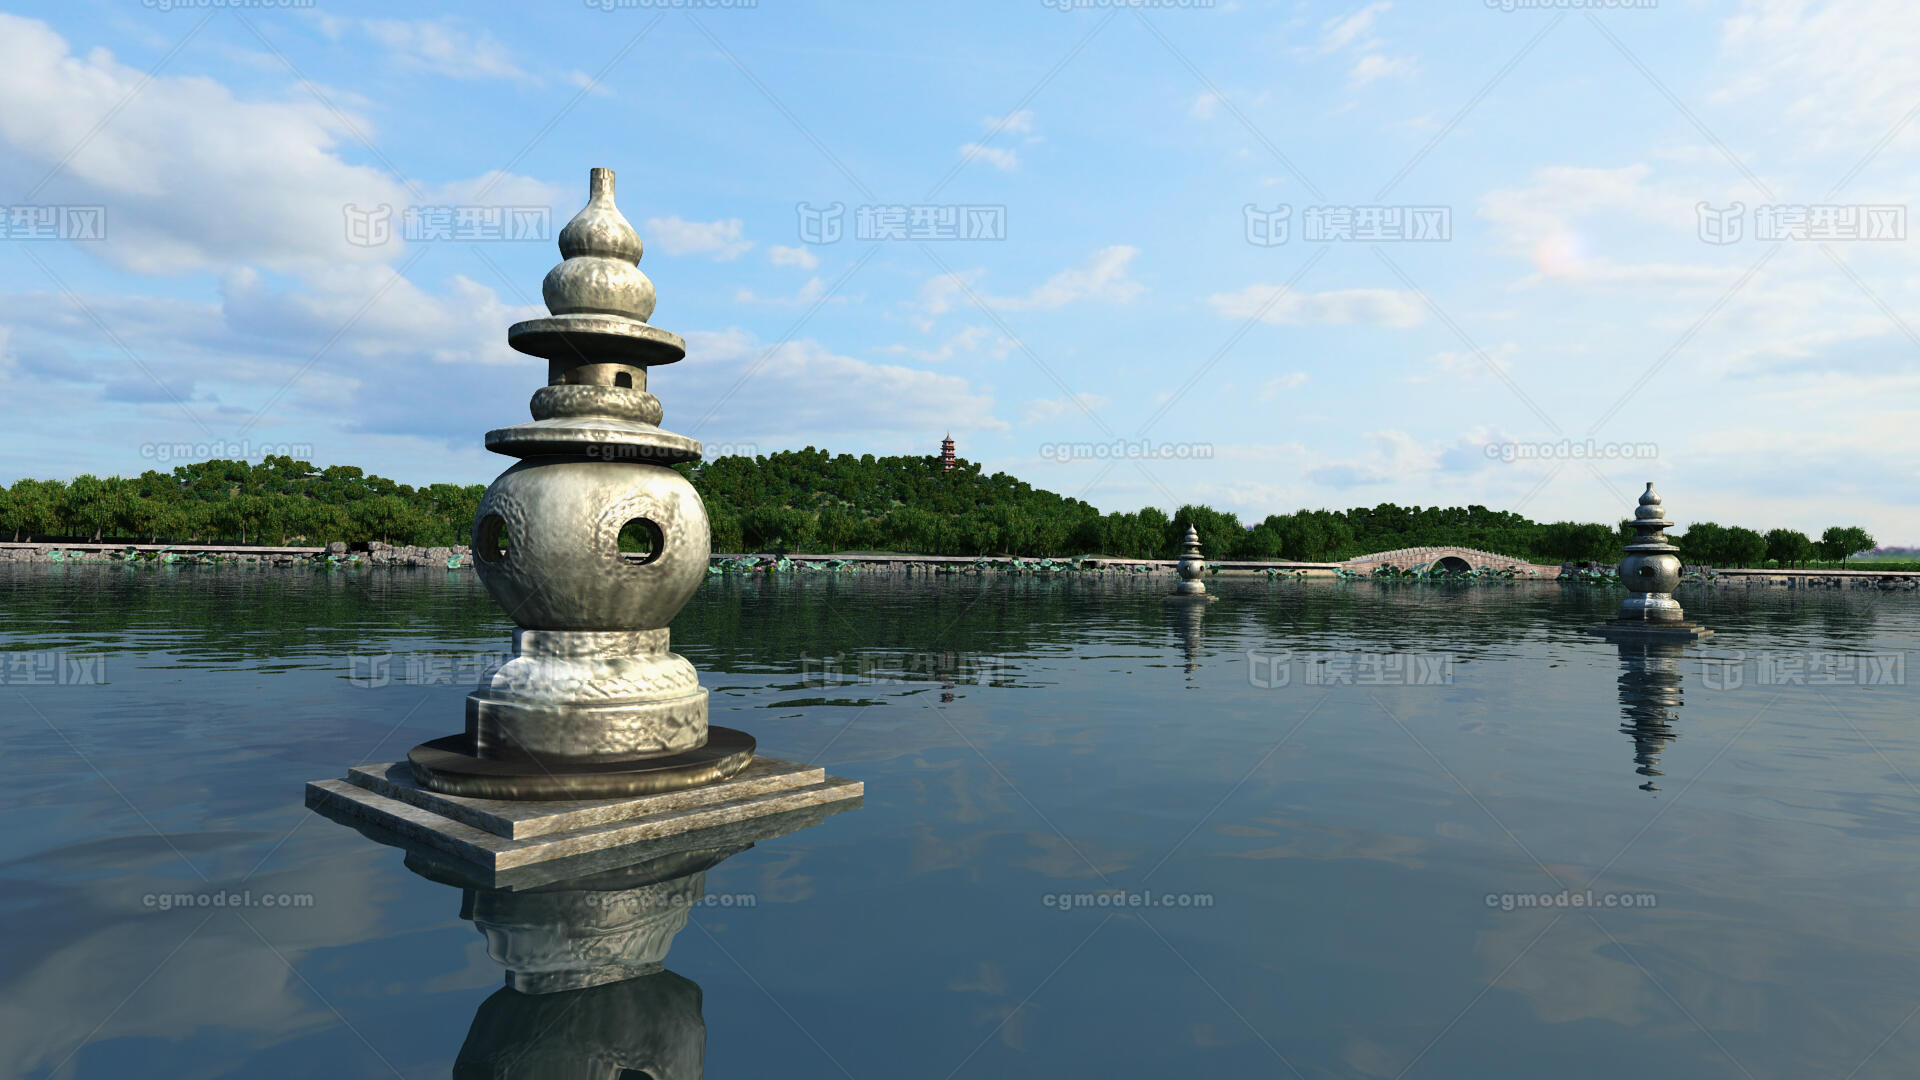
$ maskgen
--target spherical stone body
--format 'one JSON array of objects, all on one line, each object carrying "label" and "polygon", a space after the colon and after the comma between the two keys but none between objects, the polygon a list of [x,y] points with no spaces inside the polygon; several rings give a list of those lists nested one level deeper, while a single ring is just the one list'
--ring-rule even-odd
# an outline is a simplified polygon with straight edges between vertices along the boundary
[{"label": "spherical stone body", "polygon": [[1677,555],[1664,553],[1630,553],[1619,563],[1619,572],[1622,584],[1632,592],[1671,593],[1680,582],[1681,563]]},{"label": "spherical stone body", "polygon": [[[521,628],[605,631],[666,628],[706,577],[710,551],[710,525],[704,506],[690,483],[670,467],[629,462],[546,457],[525,459],[498,477],[484,494],[476,515],[474,537],[475,568],[489,593]],[[620,555],[618,540],[623,527],[636,518],[653,524],[653,553],[637,564]]]},{"label": "spherical stone body", "polygon": [[543,281],[543,295],[551,314],[603,313],[645,319],[651,316],[656,304],[656,291],[649,278],[631,262],[617,258],[582,256],[567,259],[553,268]]}]

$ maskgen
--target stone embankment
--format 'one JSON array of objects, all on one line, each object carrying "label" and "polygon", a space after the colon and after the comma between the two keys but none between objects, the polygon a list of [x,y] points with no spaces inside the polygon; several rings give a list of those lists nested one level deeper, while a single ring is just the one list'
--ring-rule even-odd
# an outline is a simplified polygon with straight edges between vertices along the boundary
[{"label": "stone embankment", "polygon": [[43,543],[0,543],[0,562],[33,562],[46,563],[136,561],[266,565],[290,567],[329,563],[403,567],[467,568],[472,564],[471,552],[464,546],[404,546],[373,542],[357,544],[335,543],[323,548],[238,545]]},{"label": "stone embankment", "polygon": [[1816,570],[1717,570],[1711,584],[1738,587],[1777,587],[1811,589],[1875,588],[1885,590],[1920,590],[1920,573],[1896,571]]},{"label": "stone embankment", "polygon": [[[228,545],[76,543],[0,543],[0,562],[45,563],[139,561],[307,567],[333,565],[470,569],[474,560],[468,547],[391,545],[376,541],[350,544],[336,542],[323,548]],[[856,567],[861,574],[951,574],[984,570],[1042,572],[1083,569],[1136,574],[1172,574],[1176,560],[1110,559],[1016,559],[1005,557],[898,555],[714,555],[712,564],[723,569],[845,571]],[[1920,572],[1861,570],[1714,570],[1689,565],[1687,587],[1711,586],[1763,588],[1920,590]],[[1224,575],[1262,575],[1275,572],[1327,578],[1362,563],[1386,561],[1375,555],[1340,563],[1281,561],[1210,561],[1208,565]],[[1553,567],[1534,567],[1541,575],[1530,580],[1556,581]],[[1571,562],[1558,568],[1563,575],[1577,569]],[[1419,549],[1423,554],[1446,549]],[[1694,573],[1712,573],[1703,580]]]},{"label": "stone embankment", "polygon": [[[774,571],[789,569],[824,571],[857,568],[861,574],[954,574],[987,570],[1024,572],[1095,571],[1144,574],[1176,572],[1177,560],[1090,558],[1016,558],[1005,556],[855,555],[736,555],[714,554],[712,563],[723,570]],[[1258,574],[1270,569],[1332,576],[1339,563],[1209,561],[1208,566],[1224,574]]]}]

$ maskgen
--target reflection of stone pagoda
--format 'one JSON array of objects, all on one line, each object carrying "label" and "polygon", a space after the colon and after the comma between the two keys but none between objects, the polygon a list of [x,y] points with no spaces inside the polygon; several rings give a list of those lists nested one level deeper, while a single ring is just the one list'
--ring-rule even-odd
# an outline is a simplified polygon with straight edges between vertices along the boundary
[{"label": "reflection of stone pagoda", "polygon": [[508,871],[483,869],[400,832],[322,807],[322,812],[360,828],[371,839],[406,851],[406,868],[429,881],[462,889],[459,914],[484,936],[487,954],[505,971],[505,986],[481,1004],[455,1061],[453,1075],[460,1080],[651,1077],[661,1080],[699,1080],[704,1068],[706,1035],[701,987],[664,967],[675,937],[695,919],[697,908],[730,898],[706,896],[706,873],[757,843],[813,826],[853,803],[837,802]]},{"label": "reflection of stone pagoda", "polygon": [[942,442],[940,459],[942,473],[951,472],[955,466],[955,444],[949,432]]},{"label": "reflection of stone pagoda", "polygon": [[1204,603],[1176,604],[1186,676],[1189,689],[1194,689],[1193,677],[1199,665],[1198,660],[1204,644],[1204,619],[1209,606]]},{"label": "reflection of stone pagoda", "polygon": [[1636,772],[1650,779],[1640,787],[1647,791],[1659,791],[1652,779],[1665,774],[1658,768],[1659,756],[1676,737],[1677,712],[1683,703],[1683,675],[1680,664],[1685,651],[1681,644],[1669,641],[1617,641],[1622,669],[1617,681],[1623,723],[1620,730],[1634,741]]}]

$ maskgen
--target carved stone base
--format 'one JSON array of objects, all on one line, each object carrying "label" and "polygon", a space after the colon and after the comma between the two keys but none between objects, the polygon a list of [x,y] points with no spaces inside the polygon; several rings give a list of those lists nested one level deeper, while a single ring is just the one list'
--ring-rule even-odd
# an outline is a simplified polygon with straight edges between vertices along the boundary
[{"label": "carved stone base", "polygon": [[472,739],[462,735],[448,736],[415,746],[408,754],[414,777],[422,787],[446,794],[495,799],[573,799],[648,795],[712,783],[736,775],[752,761],[756,743],[750,735],[728,727],[709,727],[704,745],[684,752],[619,761],[574,761],[525,755],[511,757],[475,755]]},{"label": "carved stone base", "polygon": [[466,702],[466,733],[482,757],[509,757],[525,754],[579,761],[618,761],[698,750],[707,739],[708,697],[691,662],[669,651],[669,630],[595,631],[520,630],[514,631],[514,656],[491,671]]},{"label": "carved stone base", "polygon": [[1700,640],[1713,636],[1714,631],[1691,621],[1620,620],[1616,619],[1590,628],[1585,632],[1615,640],[1678,641]]},{"label": "carved stone base", "polygon": [[352,768],[345,779],[313,781],[307,784],[306,805],[338,821],[375,827],[485,871],[494,872],[651,841],[862,796],[863,783],[826,776],[824,769],[759,757],[732,778],[697,787],[632,798],[539,801],[473,798],[434,792],[417,783],[407,762],[386,763]]}]

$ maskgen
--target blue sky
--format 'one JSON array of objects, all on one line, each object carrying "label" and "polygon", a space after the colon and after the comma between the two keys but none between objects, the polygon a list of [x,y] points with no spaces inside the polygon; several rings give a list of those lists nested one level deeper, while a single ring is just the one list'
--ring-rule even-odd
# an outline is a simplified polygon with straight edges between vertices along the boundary
[{"label": "blue sky", "polygon": [[[1920,10],[1897,2],[1683,2],[1626,8],[1470,3],[1054,5],[1031,0],[942,5],[363,5],[241,8],[79,0],[0,13],[0,170],[11,230],[0,265],[0,389],[12,407],[0,478],[141,472],[200,455],[292,451],[413,482],[486,482],[507,463],[479,448],[484,430],[523,419],[544,365],[505,348],[505,326],[536,314],[556,230],[584,202],[589,167],[611,166],[661,299],[653,321],[688,338],[689,359],[651,374],[669,426],[720,448],[931,454],[950,428],[963,456],[1110,510],[1202,500],[1252,518],[1312,506],[1479,503],[1544,518],[1615,519],[1653,479],[1677,519],[1807,528],[1857,522],[1886,544],[1920,542],[1920,319],[1906,218],[1920,137]],[[889,214],[921,215],[919,239],[872,235]],[[464,238],[434,239],[418,223],[472,214]],[[803,214],[839,207],[839,237]]]}]

